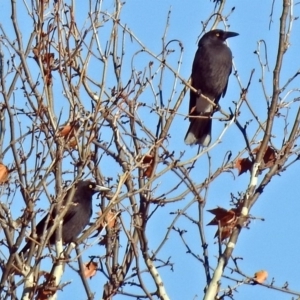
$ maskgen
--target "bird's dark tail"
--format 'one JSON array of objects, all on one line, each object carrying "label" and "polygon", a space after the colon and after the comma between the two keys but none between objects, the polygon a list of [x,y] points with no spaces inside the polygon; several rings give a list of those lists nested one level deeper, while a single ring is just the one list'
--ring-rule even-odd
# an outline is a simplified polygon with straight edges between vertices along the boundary
[{"label": "bird's dark tail", "polygon": [[203,118],[195,119],[197,118],[192,119],[189,128],[185,137],[185,142],[188,146],[189,145],[199,144],[205,147],[209,145],[211,140],[212,119],[208,117],[209,118]]}]

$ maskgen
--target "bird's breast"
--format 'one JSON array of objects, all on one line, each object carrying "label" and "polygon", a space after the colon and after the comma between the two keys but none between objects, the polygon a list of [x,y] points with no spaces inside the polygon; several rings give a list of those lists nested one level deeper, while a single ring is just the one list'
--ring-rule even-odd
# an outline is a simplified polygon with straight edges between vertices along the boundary
[{"label": "bird's breast", "polygon": [[223,92],[227,85],[228,77],[230,74],[232,66],[232,55],[230,50],[225,44],[217,45],[212,44],[210,48],[199,48],[195,56],[192,71],[192,84],[197,90],[201,90],[202,93],[213,100],[215,98],[219,97]]}]

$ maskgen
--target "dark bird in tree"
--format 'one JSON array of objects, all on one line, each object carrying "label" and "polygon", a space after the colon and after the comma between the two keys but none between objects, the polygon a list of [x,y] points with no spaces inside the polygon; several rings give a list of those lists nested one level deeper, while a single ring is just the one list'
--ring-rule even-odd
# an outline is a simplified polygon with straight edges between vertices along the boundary
[{"label": "dark bird in tree", "polygon": [[[103,191],[108,191],[111,189],[101,186],[97,185],[93,182],[88,180],[86,181],[78,181],[72,200],[66,213],[63,218],[62,229],[62,239],[63,243],[69,243],[75,240],[77,236],[81,233],[88,223],[92,214],[92,197],[95,193]],[[35,229],[36,234],[39,240],[43,233],[48,231],[53,226],[56,215],[53,211],[50,216],[46,215],[38,224]],[[31,248],[33,241],[29,240],[20,253],[24,253]],[[71,189],[65,197],[62,204],[62,209],[71,196]],[[50,244],[54,244],[56,240],[55,230],[51,236],[50,235],[49,242]],[[32,234],[31,237],[32,240]]]},{"label": "dark bird in tree", "polygon": [[[206,96],[217,105],[221,97],[224,97],[227,89],[228,79],[232,69],[232,55],[231,51],[224,42],[227,38],[237,36],[239,33],[231,32],[226,32],[218,29],[207,32],[200,40],[198,44],[198,49],[195,56],[192,68],[191,81],[192,86],[199,92],[197,93],[190,91],[190,102],[189,106],[190,124],[189,128],[185,137],[185,143],[189,145],[199,144],[203,146],[208,146],[211,140],[211,131],[212,123],[211,116],[213,115],[214,109],[213,105],[206,100],[202,95]],[[203,118],[195,118],[200,115]]]}]

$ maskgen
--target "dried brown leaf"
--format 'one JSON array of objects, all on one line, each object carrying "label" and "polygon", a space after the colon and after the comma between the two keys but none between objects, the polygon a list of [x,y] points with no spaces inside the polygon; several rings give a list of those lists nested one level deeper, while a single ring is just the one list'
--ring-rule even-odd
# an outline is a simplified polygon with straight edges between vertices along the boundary
[{"label": "dried brown leaf", "polygon": [[9,170],[8,170],[7,166],[3,165],[5,164],[0,163],[0,184],[5,183],[8,181]]},{"label": "dried brown leaf", "polygon": [[250,158],[238,158],[235,163],[235,168],[237,168],[239,172],[238,174],[239,176],[244,173],[251,170],[252,166],[252,162],[248,159]]},{"label": "dried brown leaf", "polygon": [[98,266],[98,264],[94,262],[87,262],[89,263],[84,263],[83,270],[83,274],[85,278],[90,278],[94,276],[95,276]]},{"label": "dried brown leaf", "polygon": [[221,242],[222,241],[231,236],[232,231],[235,226],[238,219],[238,209],[235,209],[227,210],[223,208],[219,207],[216,208],[211,210],[208,210],[209,212],[215,215],[215,216],[212,221],[207,224],[208,225],[215,225],[219,226],[219,228],[216,233],[215,236],[216,237],[220,235]]},{"label": "dried brown leaf", "polygon": [[[264,166],[265,168],[269,168],[273,166],[276,160],[276,152],[274,148],[270,146],[268,146],[263,156]],[[260,146],[256,147],[258,148],[253,149],[252,153],[255,154],[257,154],[259,152]]]},{"label": "dried brown leaf", "polygon": [[[111,211],[108,212],[104,218],[105,219],[101,221],[98,228],[98,231],[100,231],[106,226],[110,229],[114,227],[116,223],[116,217],[117,213],[111,210]],[[102,212],[98,212],[100,218],[102,216]]]},{"label": "dried brown leaf", "polygon": [[144,156],[143,160],[143,164],[147,165],[146,166],[146,168],[144,172],[144,177],[149,177],[147,178],[151,177],[152,171],[153,173],[154,163],[154,156],[152,155],[148,155],[148,154]]},{"label": "dried brown leaf", "polygon": [[65,139],[69,139],[75,136],[76,132],[77,133],[80,126],[80,125],[77,121],[73,121],[61,127],[58,132],[58,135],[65,138]]},{"label": "dried brown leaf", "polygon": [[268,275],[267,271],[263,270],[259,270],[261,271],[256,272],[253,279],[254,281],[254,282],[258,283],[262,283],[267,279]]}]

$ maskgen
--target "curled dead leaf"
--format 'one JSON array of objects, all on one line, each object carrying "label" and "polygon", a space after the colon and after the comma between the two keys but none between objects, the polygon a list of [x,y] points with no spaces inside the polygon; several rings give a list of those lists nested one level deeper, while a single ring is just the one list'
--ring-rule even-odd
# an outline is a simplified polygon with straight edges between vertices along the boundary
[{"label": "curled dead leaf", "polygon": [[48,299],[56,293],[59,288],[59,287],[56,286],[55,276],[53,276],[49,273],[44,271],[40,271],[39,273],[39,277],[44,276],[44,277],[46,280],[45,282],[38,286],[36,291],[35,300],[46,300]]},{"label": "curled dead leaf", "polygon": [[267,271],[263,270],[259,270],[261,271],[256,272],[254,275],[253,281],[257,283],[262,283],[267,279],[268,275]]},{"label": "curled dead leaf", "polygon": [[59,136],[64,137],[68,136],[68,135],[70,132],[72,128],[72,126],[70,125],[65,125],[65,126],[59,129]]},{"label": "curled dead leaf", "polygon": [[238,218],[238,209],[235,209],[227,210],[223,208],[219,207],[216,208],[208,211],[216,216],[206,225],[214,225],[218,226],[218,229],[215,235],[215,237],[220,236],[221,241],[225,240],[226,238],[230,237],[231,234],[237,222]]},{"label": "curled dead leaf", "polygon": [[58,132],[58,136],[63,137],[66,142],[66,147],[70,149],[78,149],[78,144],[80,137],[78,134],[79,128],[80,128],[80,124],[78,120],[77,121],[73,121],[61,127]]},{"label": "curled dead leaf", "polygon": [[8,170],[7,166],[3,165],[5,164],[0,163],[0,184],[5,183],[8,181],[9,170]]},{"label": "curled dead leaf", "polygon": [[235,163],[235,168],[237,168],[239,172],[238,173],[239,176],[244,173],[251,170],[252,166],[252,163],[250,159],[248,158],[238,158]]},{"label": "curled dead leaf", "polygon": [[[99,217],[97,222],[95,223],[98,225],[97,232],[96,234],[91,237],[93,237],[98,236],[100,232],[101,234],[101,239],[99,243],[101,245],[106,245],[109,239],[111,241],[115,239],[115,237],[117,230],[118,226],[117,225],[117,217],[119,214],[119,212],[117,212],[113,209],[106,214],[104,218],[101,219],[102,213],[103,212],[98,212]],[[111,229],[110,233],[108,238],[108,232],[104,233],[102,232],[104,228],[109,229]]]},{"label": "curled dead leaf", "polygon": [[147,164],[151,163],[153,159],[153,155],[150,155],[146,154],[143,159],[143,163],[146,164]]},{"label": "curled dead leaf", "polygon": [[147,178],[151,177],[152,171],[153,173],[154,163],[154,156],[152,155],[146,154],[143,158],[143,162],[144,166],[142,167],[146,168],[144,172],[144,177],[149,177]]},{"label": "curled dead leaf", "polygon": [[[274,148],[270,146],[268,146],[263,156],[264,167],[267,168],[269,168],[273,166],[276,160],[276,152]],[[260,146],[256,147],[258,148],[253,149],[252,153],[255,154],[257,154],[259,152]]]},{"label": "curled dead leaf", "polygon": [[206,225],[219,225],[219,222],[221,226],[223,226],[228,225],[236,221],[237,215],[236,217],[237,211],[237,209],[226,210],[226,209],[219,207],[216,208],[211,210],[209,210],[207,211],[215,215],[214,219]]},{"label": "curled dead leaf", "polygon": [[79,122],[77,121],[73,121],[61,127],[58,132],[58,135],[65,138],[65,140],[74,137],[77,133],[80,126]]},{"label": "curled dead leaf", "polygon": [[42,61],[45,65],[50,66],[52,66],[54,61],[54,53],[45,53],[42,57]]},{"label": "curled dead leaf", "polygon": [[98,266],[98,264],[92,261],[91,262],[85,263],[84,262],[83,269],[83,274],[85,278],[90,278],[94,276],[95,276]]},{"label": "curled dead leaf", "polygon": [[[102,221],[100,223],[98,229],[100,232],[106,225],[107,227],[107,228],[111,229],[115,226],[117,213],[114,211],[110,210],[106,215]],[[102,216],[102,212],[98,212],[100,218]]]},{"label": "curled dead leaf", "polygon": [[39,288],[37,291],[37,293],[35,297],[35,300],[46,300],[48,299],[55,294],[55,291],[51,290],[47,290],[43,288]]}]

